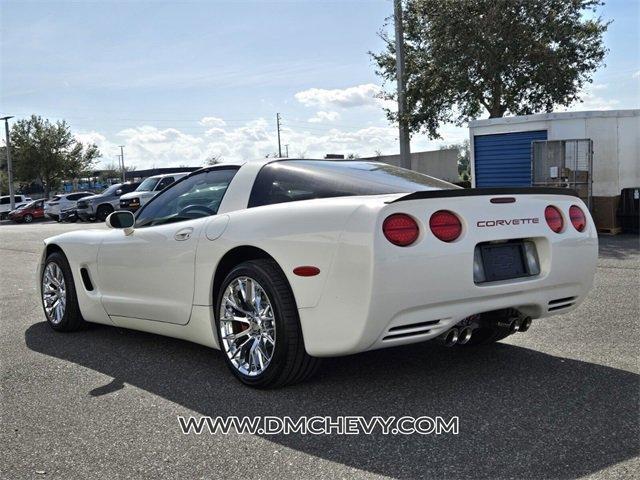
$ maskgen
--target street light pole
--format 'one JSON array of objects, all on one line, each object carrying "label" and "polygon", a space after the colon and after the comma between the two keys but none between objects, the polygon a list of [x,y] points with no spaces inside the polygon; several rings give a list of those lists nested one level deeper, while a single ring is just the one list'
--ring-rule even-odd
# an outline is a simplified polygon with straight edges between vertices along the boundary
[{"label": "street light pole", "polygon": [[125,166],[124,159],[124,155],[123,150],[124,146],[122,145],[118,146],[120,147],[121,155],[120,155],[122,171],[122,180],[124,184],[126,180]]},{"label": "street light pole", "polygon": [[10,209],[14,211],[15,205],[15,195],[13,183],[13,169],[11,156],[10,137],[8,120],[14,116],[8,116],[0,118],[0,120],[5,120],[5,127],[6,149],[7,164],[8,176],[9,189],[10,203]]},{"label": "street light pole", "polygon": [[410,140],[406,115],[406,97],[404,71],[405,70],[404,59],[403,25],[402,16],[402,0],[394,0],[395,47],[396,53],[396,66],[398,107],[399,134],[400,154],[401,167],[411,170]]},{"label": "street light pole", "polygon": [[280,115],[278,112],[276,115],[277,124],[277,128],[278,148],[278,157],[282,159],[282,153],[280,135]]}]

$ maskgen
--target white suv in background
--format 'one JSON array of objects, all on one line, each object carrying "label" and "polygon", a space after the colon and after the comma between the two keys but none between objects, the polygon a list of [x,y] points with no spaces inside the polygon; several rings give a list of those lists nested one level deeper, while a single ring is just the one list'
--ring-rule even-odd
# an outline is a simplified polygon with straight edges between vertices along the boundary
[{"label": "white suv in background", "polygon": [[76,207],[78,199],[93,195],[95,194],[91,192],[76,192],[72,193],[55,195],[50,201],[45,203],[44,210],[46,216],[57,221],[59,218],[61,211],[71,208]]},{"label": "white suv in background", "polygon": [[139,185],[135,191],[124,194],[120,197],[120,209],[134,212],[149,201],[154,196],[162,190],[182,178],[188,175],[190,172],[182,172],[178,173],[172,173],[152,176],[147,178]]},{"label": "white suv in background", "polygon": [[[10,202],[10,195],[0,197],[0,220],[4,220],[8,215],[11,209]],[[32,198],[22,195],[18,194],[14,196],[14,204],[16,209],[32,201]]]}]

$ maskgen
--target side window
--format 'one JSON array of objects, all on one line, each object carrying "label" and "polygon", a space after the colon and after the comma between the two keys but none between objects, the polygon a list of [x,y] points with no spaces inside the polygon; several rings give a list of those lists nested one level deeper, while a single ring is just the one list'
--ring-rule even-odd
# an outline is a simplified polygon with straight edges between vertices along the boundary
[{"label": "side window", "polygon": [[157,185],[155,189],[156,191],[160,191],[170,185],[174,183],[175,181],[174,177],[166,177],[162,179],[161,179],[159,183]]},{"label": "side window", "polygon": [[15,198],[15,202],[21,202],[23,201],[23,197],[20,195],[16,195]]},{"label": "side window", "polygon": [[255,181],[248,204],[248,208],[265,205],[319,198],[325,198],[355,195],[352,183],[337,176],[330,175],[304,168],[292,168],[282,165],[277,162],[263,166]]},{"label": "side window", "polygon": [[10,199],[11,198],[8,197],[0,199],[0,204],[2,205],[6,205],[10,203]]},{"label": "side window", "polygon": [[202,172],[194,175],[176,183],[172,187],[156,196],[139,211],[136,218],[136,227],[151,226],[187,220],[216,214],[221,203],[226,190],[237,171],[237,167],[229,168],[225,167]]}]

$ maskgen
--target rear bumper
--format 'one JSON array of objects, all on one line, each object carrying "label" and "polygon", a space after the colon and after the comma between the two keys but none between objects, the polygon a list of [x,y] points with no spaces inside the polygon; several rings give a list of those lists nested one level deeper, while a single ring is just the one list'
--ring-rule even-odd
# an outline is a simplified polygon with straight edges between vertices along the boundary
[{"label": "rear bumper", "polygon": [[[545,223],[519,227],[515,236],[512,229],[479,231],[470,227],[458,242],[443,243],[426,234],[415,247],[402,248],[393,246],[383,238],[375,241],[372,248],[362,236],[345,235],[344,241],[337,253],[318,304],[311,308],[300,308],[299,313],[307,351],[312,356],[337,356],[429,340],[438,336],[467,317],[485,312],[513,308],[534,319],[565,313],[575,309],[585,298],[592,286],[597,262],[598,243],[593,221],[589,218],[589,227],[583,232],[568,230],[560,234],[553,234]],[[477,285],[473,279],[473,254],[475,245],[481,242],[509,238],[526,238],[534,241],[540,258],[541,273],[536,276]]]},{"label": "rear bumper", "polygon": [[[563,261],[558,261],[553,270],[532,278],[519,279],[478,286],[468,281],[472,273],[447,262],[447,267],[431,262],[419,270],[414,259],[410,265],[382,266],[378,273],[379,278],[367,299],[358,307],[341,305],[338,299],[324,295],[316,308],[299,309],[308,354],[316,356],[337,356],[429,340],[436,337],[471,315],[512,307],[535,319],[565,313],[575,309],[584,299],[592,286],[597,256],[597,239],[583,242],[573,242],[562,247],[556,246],[556,255],[565,257]],[[457,265],[470,265],[473,258],[461,258]],[[427,327],[419,324],[430,323]]]}]

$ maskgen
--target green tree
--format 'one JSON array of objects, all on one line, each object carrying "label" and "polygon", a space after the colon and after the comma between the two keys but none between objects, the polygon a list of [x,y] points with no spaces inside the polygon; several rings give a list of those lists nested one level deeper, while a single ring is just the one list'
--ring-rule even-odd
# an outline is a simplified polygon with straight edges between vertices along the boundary
[{"label": "green tree", "polygon": [[[607,51],[602,39],[609,23],[586,13],[593,12],[603,3],[599,0],[405,0],[404,13],[407,108],[407,121],[411,132],[424,132],[432,138],[439,138],[438,127],[441,123],[454,122],[460,125],[488,111],[490,118],[501,117],[506,114],[523,115],[541,111],[550,111],[556,106],[567,106],[579,100],[582,87],[592,81],[591,75],[601,64]],[[381,32],[387,48],[379,53],[371,53],[380,76],[390,82],[396,80],[395,46],[392,38]],[[388,118],[397,122],[397,114],[387,110]],[[387,92],[384,98],[393,99],[396,94]]]},{"label": "green tree", "polygon": [[21,119],[13,125],[11,132],[12,153],[15,159],[15,168],[16,176],[19,180],[31,182],[35,180],[42,183],[47,199],[52,188],[56,187],[62,179],[78,177],[89,169],[100,156],[100,152],[95,144],[85,146],[74,138],[68,125],[65,121],[51,122],[38,116],[33,115],[28,119]]},{"label": "green tree", "polygon": [[223,162],[223,158],[221,154],[214,154],[210,156],[205,160],[205,166],[212,166],[217,164]]}]

